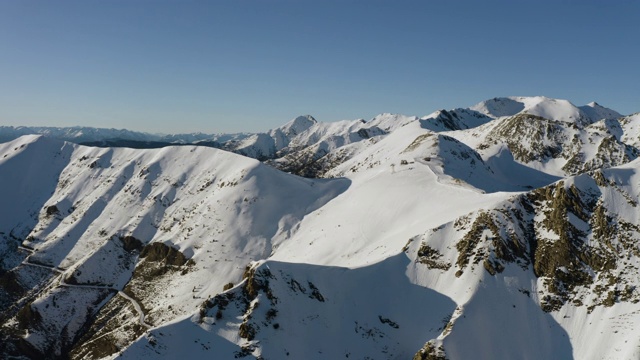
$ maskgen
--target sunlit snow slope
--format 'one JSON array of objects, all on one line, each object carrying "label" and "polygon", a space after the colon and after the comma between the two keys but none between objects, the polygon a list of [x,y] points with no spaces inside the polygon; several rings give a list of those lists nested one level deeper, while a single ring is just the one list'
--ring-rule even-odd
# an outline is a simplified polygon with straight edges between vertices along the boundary
[{"label": "sunlit snow slope", "polygon": [[[0,146],[0,301],[0,353],[5,358],[142,359],[147,358],[368,359],[639,359],[640,341],[634,331],[640,326],[640,293],[637,288],[640,265],[640,169],[637,115],[625,116],[594,103],[578,107],[567,101],[540,97],[494,98],[466,109],[441,110],[423,117],[382,114],[368,122],[360,120],[323,124],[308,116],[296,118],[280,128],[228,143],[237,152],[267,160],[267,164],[215,148],[189,146],[147,150],[84,147],[40,136],[25,136]],[[312,177],[302,178],[277,170],[273,167]]]}]

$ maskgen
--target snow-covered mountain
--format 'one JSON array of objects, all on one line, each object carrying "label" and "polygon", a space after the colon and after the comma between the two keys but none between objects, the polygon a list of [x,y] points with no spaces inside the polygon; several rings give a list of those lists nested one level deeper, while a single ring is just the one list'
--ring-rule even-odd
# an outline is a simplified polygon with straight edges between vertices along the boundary
[{"label": "snow-covered mountain", "polygon": [[[83,146],[41,136],[28,135],[0,145],[0,309],[0,354],[6,358],[140,359],[173,358],[335,359],[340,358],[401,359],[511,359],[515,358],[636,359],[640,356],[640,342],[634,332],[640,324],[640,293],[637,288],[640,265],[640,171],[638,114],[625,117],[594,103],[579,108],[563,100],[515,97],[489,100],[467,109],[441,110],[423,117],[382,114],[369,121],[316,122],[311,116],[298,117],[280,128],[230,141],[224,146],[267,161],[263,162],[216,148],[200,146],[173,146],[160,149],[100,148]],[[275,167],[315,178],[303,178],[282,172]]]},{"label": "snow-covered mountain", "polygon": [[0,143],[14,140],[25,135],[38,135],[79,144],[90,144],[91,146],[114,147],[155,148],[174,145],[199,144],[215,147],[220,147],[227,142],[241,140],[250,134],[216,134],[194,133],[164,135],[133,131],[122,129],[83,127],[50,127],[0,126]]},{"label": "snow-covered mountain", "polygon": [[482,102],[469,108],[494,118],[500,117],[513,116],[519,114],[529,114],[548,119],[571,123],[576,123],[582,125],[586,125],[602,119],[615,119],[621,117],[622,115],[613,110],[604,107],[594,102],[587,105],[578,107],[566,100],[548,98],[543,96],[538,96],[534,97],[517,97],[495,98]]},{"label": "snow-covered mountain", "polygon": [[161,136],[151,134],[120,129],[104,129],[88,127],[50,127],[0,126],[0,142],[5,142],[13,140],[24,135],[33,135],[37,134],[58,139],[77,143],[86,142],[93,142],[113,139],[117,139],[139,141],[160,141]]}]

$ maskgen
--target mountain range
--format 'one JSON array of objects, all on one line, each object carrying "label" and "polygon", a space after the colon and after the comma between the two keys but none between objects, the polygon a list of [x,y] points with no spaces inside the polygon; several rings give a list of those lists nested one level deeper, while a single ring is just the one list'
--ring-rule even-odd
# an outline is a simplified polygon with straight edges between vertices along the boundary
[{"label": "mountain range", "polygon": [[423,117],[383,114],[372,119],[322,123],[307,114],[265,133],[225,135],[154,135],[117,130],[81,128],[0,128],[0,219],[0,352],[3,358],[100,359],[210,358],[223,359],[514,359],[639,359],[640,340],[634,332],[640,324],[640,243],[640,113],[626,116],[595,103],[577,107],[568,101],[541,97],[494,98],[470,107],[438,111]]}]

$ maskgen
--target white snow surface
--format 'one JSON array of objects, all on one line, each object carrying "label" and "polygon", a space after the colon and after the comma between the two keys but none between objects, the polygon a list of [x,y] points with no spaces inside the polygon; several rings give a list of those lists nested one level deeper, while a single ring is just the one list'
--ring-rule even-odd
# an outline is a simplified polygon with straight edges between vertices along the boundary
[{"label": "white snow surface", "polygon": [[587,124],[604,119],[615,119],[623,116],[615,111],[604,107],[594,102],[584,106],[578,107],[566,100],[548,98],[543,96],[536,96],[532,97],[509,97],[495,98],[481,102],[469,108],[495,118],[499,117],[512,116],[517,114],[524,113],[540,116],[549,119],[553,119],[565,122],[575,122],[583,124]]},{"label": "white snow surface", "polygon": [[[147,244],[161,242],[177,249],[196,264],[186,273],[164,276],[161,283],[148,285],[155,290],[153,299],[128,299],[137,313],[130,315],[153,327],[108,358],[151,359],[161,358],[232,359],[244,354],[252,358],[334,359],[338,358],[409,359],[428,342],[444,348],[448,359],[606,359],[639,359],[640,341],[634,331],[640,326],[640,305],[619,300],[613,307],[564,304],[558,311],[542,312],[543,285],[530,268],[511,264],[494,276],[479,263],[456,275],[457,243],[463,235],[456,224],[512,205],[528,191],[561,181],[586,193],[598,193],[608,213],[637,226],[640,212],[634,204],[640,192],[640,160],[600,170],[611,186],[597,185],[587,173],[570,178],[563,168],[569,160],[554,158],[529,162],[516,160],[512,151],[495,133],[513,116],[524,113],[567,124],[558,134],[560,139],[579,139],[584,163],[601,157],[600,144],[612,141],[632,147],[640,143],[639,115],[623,117],[594,103],[579,108],[567,101],[538,97],[494,98],[467,109],[441,111],[422,117],[382,114],[369,121],[357,120],[323,124],[308,116],[298,117],[278,129],[237,140],[235,149],[254,157],[297,149],[324,156],[344,152],[344,159],[326,172],[327,179],[306,179],[281,172],[252,159],[214,148],[187,146],[148,150],[85,147],[42,136],[27,135],[0,145],[0,215],[0,253],[8,253],[20,245],[33,252],[16,263],[30,271],[59,271],[58,285],[71,276],[80,284],[98,284],[91,289],[57,286],[41,292],[32,306],[44,312],[52,298],[95,301],[103,287],[120,291],[130,281],[135,264],[124,264],[111,254],[122,250],[117,238],[130,235]],[[247,264],[267,279],[269,291],[262,289],[245,305],[247,279],[243,279]],[[51,312],[53,329],[79,329],[87,313]],[[438,251],[440,267],[431,268],[420,262],[419,249],[423,243]],[[228,295],[231,303],[217,317],[215,310],[200,312],[207,300]],[[37,346],[46,343],[42,332],[35,331],[24,339]],[[256,332],[252,339],[240,336],[239,330],[250,322]],[[542,228],[537,235],[555,242],[558,234]],[[638,256],[628,256],[624,266],[640,266]],[[0,264],[10,269],[12,258],[5,257]],[[594,288],[582,290],[586,302]],[[541,140],[551,146],[555,137]],[[493,236],[485,229],[480,238]],[[590,231],[589,224],[574,222]],[[236,284],[223,292],[226,283]]]}]

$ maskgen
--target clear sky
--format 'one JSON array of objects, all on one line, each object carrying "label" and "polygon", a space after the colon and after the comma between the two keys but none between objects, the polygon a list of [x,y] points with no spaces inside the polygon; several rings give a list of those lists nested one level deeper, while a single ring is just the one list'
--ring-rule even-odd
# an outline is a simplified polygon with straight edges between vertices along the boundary
[{"label": "clear sky", "polygon": [[310,114],[320,121],[369,118],[383,112],[422,116],[442,108],[465,107],[492,97],[542,95],[569,100],[579,106],[595,100],[624,114],[640,111],[640,2],[619,0],[585,1],[540,0],[536,1],[353,0],[157,1],[133,0],[32,1],[0,0],[0,125],[83,126],[111,127],[162,133],[263,131],[281,125],[297,115]]}]

